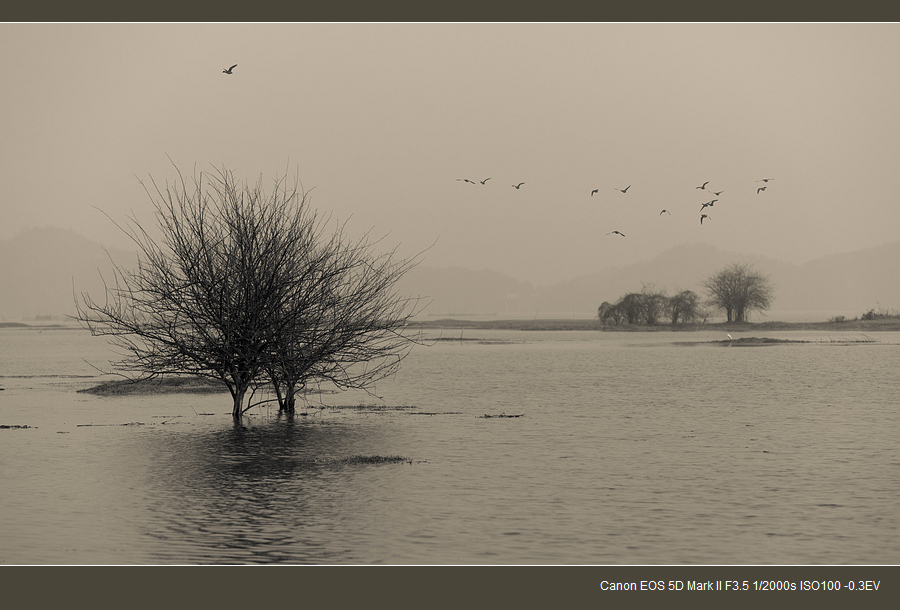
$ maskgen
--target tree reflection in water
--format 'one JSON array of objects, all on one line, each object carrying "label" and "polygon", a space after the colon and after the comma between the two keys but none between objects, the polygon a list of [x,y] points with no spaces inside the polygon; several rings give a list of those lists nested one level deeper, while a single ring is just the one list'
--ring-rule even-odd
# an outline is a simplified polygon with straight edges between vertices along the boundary
[{"label": "tree reflection in water", "polygon": [[371,446],[378,429],[336,421],[282,415],[265,423],[248,424],[246,420],[201,433],[153,435],[155,463],[151,473],[153,495],[148,509],[157,518],[147,525],[145,534],[162,542],[152,555],[152,561],[185,563],[185,556],[193,557],[187,563],[322,563],[354,561],[345,544],[341,549],[327,549],[328,533],[360,528],[344,521],[365,515],[365,472],[370,468],[393,468],[397,465],[366,465],[334,463],[333,457],[352,455],[358,446]]}]

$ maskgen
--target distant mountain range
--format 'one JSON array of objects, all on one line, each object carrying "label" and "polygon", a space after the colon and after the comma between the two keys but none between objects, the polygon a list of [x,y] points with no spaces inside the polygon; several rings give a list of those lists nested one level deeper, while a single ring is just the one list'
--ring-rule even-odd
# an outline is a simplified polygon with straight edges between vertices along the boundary
[{"label": "distant mountain range", "polygon": [[854,252],[831,255],[798,265],[762,257],[756,258],[724,250],[708,244],[682,245],[671,248],[648,260],[620,267],[610,267],[546,287],[539,287],[497,272],[420,266],[410,271],[400,284],[402,292],[429,296],[431,301],[422,314],[433,316],[447,315],[513,315],[517,317],[591,317],[603,301],[614,302],[626,293],[640,291],[644,285],[651,285],[670,294],[688,289],[705,296],[702,286],[704,279],[731,263],[747,263],[768,276],[775,286],[775,299],[769,313],[776,315],[791,313],[788,318],[818,320],[837,315],[855,317],[871,309],[900,309],[900,241]]},{"label": "distant mountain range", "polygon": [[109,249],[72,231],[48,227],[27,230],[10,239],[0,241],[0,320],[11,321],[58,318],[75,313],[73,293],[87,292],[97,300],[104,296],[103,278],[111,281],[113,266],[110,259],[125,265],[133,265],[136,258],[135,252]]},{"label": "distant mountain range", "polygon": [[[855,318],[871,308],[900,309],[900,241],[862,250],[826,256],[800,265],[734,253],[706,244],[676,246],[648,260],[620,267],[610,267],[549,286],[537,286],[495,271],[432,267],[422,264],[409,271],[397,285],[399,293],[422,297],[422,316],[592,317],[602,301],[613,302],[628,292],[640,291],[643,285],[652,285],[671,294],[687,288],[703,295],[702,282],[709,275],[734,262],[749,263],[772,279],[777,293],[770,313],[774,316],[787,312],[804,312],[817,321],[837,314]],[[73,292],[89,292],[95,299],[102,298],[104,287],[101,278],[112,279],[112,260],[124,265],[133,264],[135,252],[109,249],[72,231],[47,227],[29,230],[0,243],[0,320],[13,321],[54,318],[75,314]]]}]

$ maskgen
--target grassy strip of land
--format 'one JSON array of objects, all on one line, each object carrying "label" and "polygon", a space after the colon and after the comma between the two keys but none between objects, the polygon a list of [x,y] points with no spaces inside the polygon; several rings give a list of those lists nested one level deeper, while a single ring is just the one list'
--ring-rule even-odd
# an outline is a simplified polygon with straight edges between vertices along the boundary
[{"label": "grassy strip of land", "polygon": [[332,465],[355,464],[381,464],[407,462],[411,464],[412,460],[408,457],[396,455],[379,456],[377,455],[373,456],[356,455],[352,456],[339,458],[306,458],[303,463],[311,465]]},{"label": "grassy strip of land", "polygon": [[137,381],[128,379],[108,381],[89,388],[78,390],[78,392],[109,396],[116,396],[150,394],[181,393],[207,394],[218,393],[228,393],[228,388],[220,381],[201,377],[173,376],[138,380]]},{"label": "grassy strip of land", "polygon": [[[222,381],[210,378],[184,375],[171,375],[144,379],[120,379],[103,382],[88,388],[76,390],[81,393],[87,393],[105,396],[119,396],[157,394],[189,393],[194,394],[209,394],[228,393],[228,388]],[[334,392],[331,390],[320,390],[313,388],[306,388],[303,394],[322,394]],[[415,407],[397,407],[401,408],[417,408]]]},{"label": "grassy strip of land", "polygon": [[675,345],[685,345],[689,346],[705,344],[709,344],[727,347],[748,347],[772,345],[787,344],[809,344],[842,345],[861,343],[876,343],[876,340],[868,337],[853,339],[845,339],[841,338],[826,340],[804,340],[786,339],[766,337],[742,337],[737,339],[726,339],[711,341],[680,342],[675,342]]},{"label": "grassy strip of land", "polygon": [[673,332],[719,331],[723,332],[828,330],[833,331],[900,331],[900,317],[869,320],[860,319],[816,322],[787,322],[771,321],[755,323],[742,323],[672,324],[658,324],[654,325],[634,324],[604,325],[597,318],[587,319],[556,319],[470,320],[444,319],[432,321],[416,322],[412,326],[424,329],[468,329],[542,331],[574,330],[581,331],[593,330],[615,332],[645,332],[664,331]]}]

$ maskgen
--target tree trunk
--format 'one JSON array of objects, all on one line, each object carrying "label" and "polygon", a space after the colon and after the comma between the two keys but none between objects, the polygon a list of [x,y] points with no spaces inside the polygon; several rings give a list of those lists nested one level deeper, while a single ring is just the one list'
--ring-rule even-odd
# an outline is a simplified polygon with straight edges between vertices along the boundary
[{"label": "tree trunk", "polygon": [[242,418],[243,402],[247,387],[243,387],[235,386],[232,391],[233,401],[233,416],[236,420]]},{"label": "tree trunk", "polygon": [[276,396],[277,401],[279,408],[279,412],[284,410],[284,402],[279,383],[275,379],[274,375],[269,373]]},{"label": "tree trunk", "polygon": [[285,387],[284,404],[284,409],[288,414],[293,415],[295,412],[295,385],[288,385]]}]

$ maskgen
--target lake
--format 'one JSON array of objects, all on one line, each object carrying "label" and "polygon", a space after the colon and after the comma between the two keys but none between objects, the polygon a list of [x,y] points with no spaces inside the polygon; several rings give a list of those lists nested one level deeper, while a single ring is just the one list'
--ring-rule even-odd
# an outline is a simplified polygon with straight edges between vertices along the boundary
[{"label": "lake", "polygon": [[[76,392],[110,378],[93,369],[112,357],[105,341],[79,329],[0,328],[0,426],[0,490],[0,564],[896,564],[900,558],[900,333],[767,332],[764,336],[808,342],[746,347],[722,344],[724,332],[448,331],[431,345],[415,347],[396,376],[379,382],[374,397],[362,392],[310,394],[303,414],[287,420],[271,408],[256,408],[237,426],[230,416],[230,395],[169,394],[108,397]],[[403,456],[403,462],[370,464],[341,461],[349,456]]]}]

